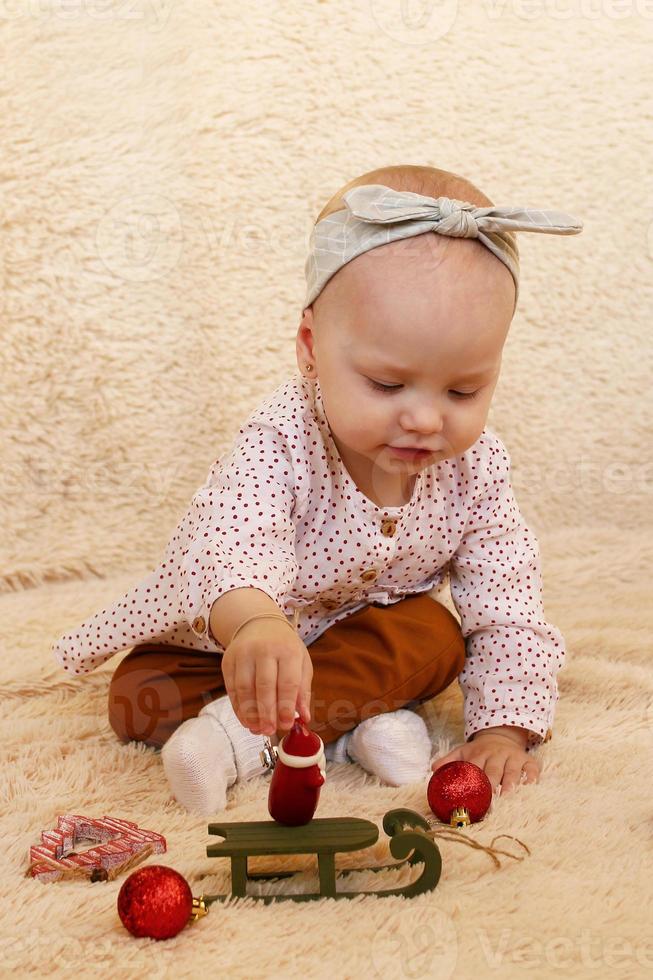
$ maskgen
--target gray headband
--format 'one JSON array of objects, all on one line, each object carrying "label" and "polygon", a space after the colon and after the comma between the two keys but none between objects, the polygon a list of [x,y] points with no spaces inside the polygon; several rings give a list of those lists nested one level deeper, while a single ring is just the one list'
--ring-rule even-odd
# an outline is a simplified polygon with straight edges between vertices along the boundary
[{"label": "gray headband", "polygon": [[513,277],[516,289],[515,309],[519,293],[519,257],[515,239],[511,232],[516,230],[561,235],[579,234],[583,227],[583,223],[571,215],[555,210],[545,211],[533,208],[497,206],[482,207],[447,197],[434,198],[408,191],[397,191],[380,183],[356,186],[343,196],[347,207],[325,217],[314,226],[309,241],[309,252],[305,264],[307,290],[303,308],[309,307],[332,276],[344,265],[362,253],[395,240],[412,237],[431,231],[451,237],[477,238],[507,266]]}]

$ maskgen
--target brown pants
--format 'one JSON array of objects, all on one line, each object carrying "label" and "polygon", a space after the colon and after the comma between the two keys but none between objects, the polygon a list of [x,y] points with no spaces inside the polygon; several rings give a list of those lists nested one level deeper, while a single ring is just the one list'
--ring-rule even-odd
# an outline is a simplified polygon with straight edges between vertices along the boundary
[{"label": "brown pants", "polygon": [[[446,607],[428,595],[420,593],[388,606],[368,605],[329,628],[308,647],[313,667],[310,726],[327,745],[368,717],[429,700],[449,686],[465,666],[465,644],[458,621]],[[198,715],[202,707],[226,693],[220,667],[220,655],[177,646],[144,643],[133,648],[117,667],[110,682],[108,711],[110,724],[121,741],[137,740],[159,749],[182,722]]]}]

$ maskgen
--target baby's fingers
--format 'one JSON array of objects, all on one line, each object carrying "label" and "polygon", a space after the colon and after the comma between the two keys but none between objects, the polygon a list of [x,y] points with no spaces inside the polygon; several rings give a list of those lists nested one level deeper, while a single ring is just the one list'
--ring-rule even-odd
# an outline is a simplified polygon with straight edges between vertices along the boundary
[{"label": "baby's fingers", "polygon": [[299,695],[299,704],[297,709],[305,722],[309,723],[311,719],[310,708],[313,671],[313,666],[310,657],[307,652],[302,665],[302,674]]},{"label": "baby's fingers", "polygon": [[254,687],[254,665],[248,672],[241,664],[239,679],[240,691],[237,686],[236,675],[236,660],[228,648],[223,656],[220,667],[222,671],[222,678],[234,712],[239,722],[246,727],[250,726],[243,710],[243,703],[250,703],[251,711],[251,693]]},{"label": "baby's fingers", "polygon": [[282,657],[279,662],[277,686],[278,706],[279,719],[278,726],[280,730],[288,730],[292,727],[298,692],[301,682],[301,665],[299,660],[294,657]]},{"label": "baby's fingers", "polygon": [[520,781],[528,783],[539,782],[540,770],[541,772],[539,763],[534,760],[529,760],[524,763],[522,770]]},{"label": "baby's fingers", "polygon": [[257,718],[253,727],[261,730],[264,734],[269,735],[276,731],[277,708],[277,661],[272,657],[262,657],[256,664],[256,700]]},{"label": "baby's fingers", "polygon": [[499,788],[505,771],[505,765],[506,757],[501,753],[497,753],[489,756],[484,765],[485,772],[492,785],[493,794],[500,792]]},{"label": "baby's fingers", "polygon": [[506,760],[499,790],[502,794],[511,792],[519,782],[522,774],[522,761],[517,757],[508,757]]},{"label": "baby's fingers", "polygon": [[503,778],[501,784],[501,794],[511,792],[516,786],[522,783],[528,783],[539,782],[539,775],[540,769],[538,763],[532,759],[523,760],[518,758],[511,758],[506,763]]},{"label": "baby's fingers", "polygon": [[[240,723],[255,734],[262,728],[265,717],[265,702],[275,705],[277,689],[276,664],[272,663],[274,678],[271,677],[270,665],[265,665],[263,659],[258,663],[250,657],[236,657],[234,664],[233,684],[229,694],[236,715]],[[268,706],[268,715],[273,713]]]}]

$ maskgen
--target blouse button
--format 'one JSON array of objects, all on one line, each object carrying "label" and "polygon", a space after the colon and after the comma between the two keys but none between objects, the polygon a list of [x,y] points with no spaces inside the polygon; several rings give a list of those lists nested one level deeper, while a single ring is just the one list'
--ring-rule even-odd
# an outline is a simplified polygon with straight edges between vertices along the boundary
[{"label": "blouse button", "polygon": [[543,741],[545,743],[552,739],[552,729],[549,728],[547,731]]},{"label": "blouse button", "polygon": [[396,520],[390,519],[385,519],[382,523],[381,530],[382,534],[386,536],[394,536],[396,532]]},{"label": "blouse button", "polygon": [[206,626],[206,622],[203,616],[199,616],[192,622],[192,628],[197,632],[202,634],[205,630]]},{"label": "blouse button", "polygon": [[377,576],[377,571],[372,569],[364,571],[361,575],[361,579],[366,582],[372,581],[376,580]]}]

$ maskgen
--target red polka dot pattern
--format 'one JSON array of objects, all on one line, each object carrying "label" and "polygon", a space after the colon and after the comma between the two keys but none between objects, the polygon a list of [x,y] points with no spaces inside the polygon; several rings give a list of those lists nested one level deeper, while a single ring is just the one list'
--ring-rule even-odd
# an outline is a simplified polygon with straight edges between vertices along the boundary
[{"label": "red polka dot pattern", "polygon": [[344,466],[332,439],[318,381],[296,376],[278,386],[241,427],[228,454],[214,462],[167,545],[160,565],[119,599],[55,641],[51,654],[71,674],[89,673],[118,652],[145,642],[166,643],[198,650],[223,652],[208,630],[211,604],[231,589],[252,585],[272,597],[289,617],[300,608],[299,635],[308,646],[330,626],[372,602],[388,605],[410,595],[431,591],[449,576],[451,592],[466,641],[466,664],[458,679],[464,696],[465,740],[486,726],[513,725],[530,730],[528,749],[541,742],[552,725],[558,694],[556,675],[566,658],[562,634],[544,619],[539,543],[520,513],[510,484],[510,457],[500,438],[488,429],[463,455],[436,463],[418,473],[411,499],[403,506],[380,507],[359,490]]}]

